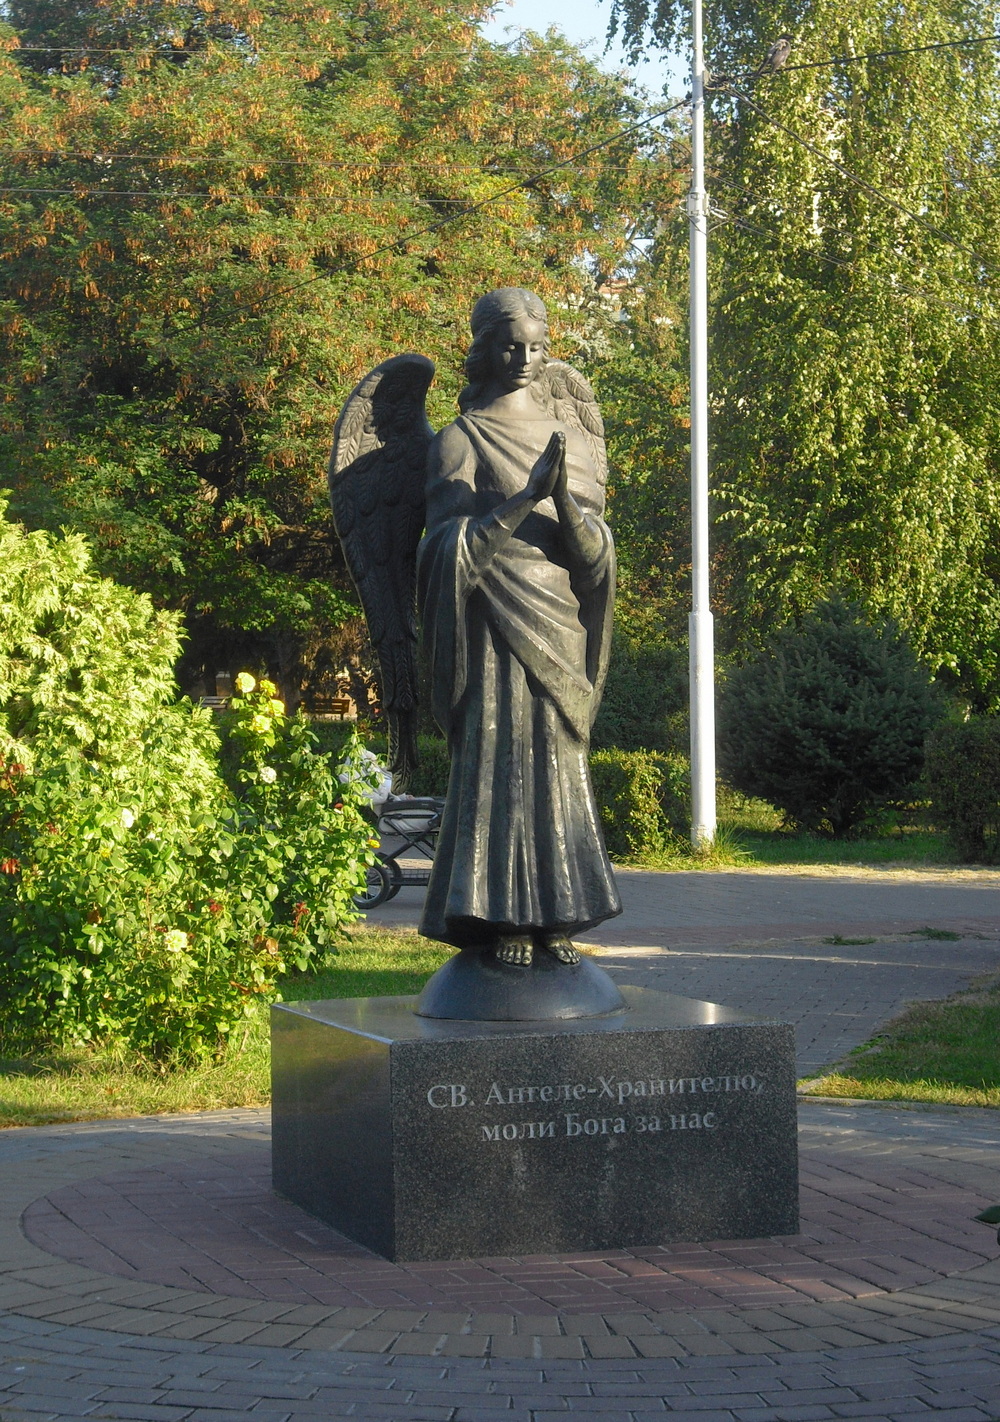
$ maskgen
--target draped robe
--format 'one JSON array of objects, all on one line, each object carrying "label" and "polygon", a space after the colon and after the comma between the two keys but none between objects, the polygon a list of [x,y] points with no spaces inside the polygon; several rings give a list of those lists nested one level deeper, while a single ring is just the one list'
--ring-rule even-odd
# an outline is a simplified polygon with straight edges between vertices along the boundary
[{"label": "draped robe", "polygon": [[[452,773],[421,925],[423,935],[461,947],[490,941],[497,933],[582,930],[622,911],[601,831],[587,766],[590,728],[598,707],[609,656],[615,572],[614,545],[603,518],[604,495],[585,436],[547,416],[513,419],[477,412],[465,414],[436,437],[429,454],[426,531],[418,552],[418,589],[425,646],[429,654],[434,715],[449,741]],[[569,492],[600,531],[600,552],[587,564],[567,544],[551,499],[540,502],[509,538],[489,515],[525,487],[531,470],[555,429],[566,431]]]}]

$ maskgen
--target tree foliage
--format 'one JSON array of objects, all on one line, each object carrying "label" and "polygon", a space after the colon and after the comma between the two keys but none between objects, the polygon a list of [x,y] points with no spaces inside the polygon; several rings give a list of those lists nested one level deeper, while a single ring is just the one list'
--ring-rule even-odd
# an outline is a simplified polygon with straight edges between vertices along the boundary
[{"label": "tree foliage", "polygon": [[[712,434],[717,513],[716,585],[729,646],[752,643],[835,588],[898,621],[923,660],[974,704],[998,695],[1000,502],[997,485],[1000,403],[998,348],[1000,249],[997,225],[998,48],[994,45],[946,48],[827,65],[826,60],[965,40],[997,31],[998,12],[991,0],[947,0],[902,8],[890,0],[721,0],[707,12],[707,61],[720,86],[709,101],[710,190],[717,215],[712,236]],[[612,11],[632,47],[685,43],[689,10],[674,0],[616,0]],[[795,38],[791,61],[780,73],[752,77],[772,40],[785,31]],[[664,262],[683,262],[681,240]]]},{"label": "tree foliage", "polygon": [[929,737],[926,752],[925,780],[937,824],[948,831],[958,852],[972,861],[996,863],[1000,857],[1000,717],[995,716],[973,716],[963,721],[951,720],[938,727]]},{"label": "tree foliage", "polygon": [[[103,570],[183,612],[190,639],[185,675],[227,664],[267,663],[289,689],[343,660],[344,620],[357,612],[327,515],[323,474],[333,418],[355,380],[391,352],[417,348],[440,361],[432,418],[452,417],[471,304],[485,286],[530,282],[550,301],[560,348],[572,353],[587,337],[598,284],[652,219],[663,145],[635,134],[494,201],[506,187],[626,130],[643,111],[623,80],[607,76],[556,37],[495,46],[479,36],[475,0],[386,0],[376,5],[272,3],[85,0],[59,8],[40,0],[9,0],[0,69],[0,458],[20,515],[39,527],[68,523],[92,537]],[[448,218],[490,200],[455,223]]]},{"label": "tree foliage", "polygon": [[765,799],[784,812],[790,823],[814,831],[850,834],[883,805],[911,792],[921,770],[926,733],[940,716],[940,704],[927,672],[891,623],[876,627],[865,624],[860,607],[833,600],[775,634],[765,649],[729,677],[720,705],[720,763],[727,780],[744,794]]}]

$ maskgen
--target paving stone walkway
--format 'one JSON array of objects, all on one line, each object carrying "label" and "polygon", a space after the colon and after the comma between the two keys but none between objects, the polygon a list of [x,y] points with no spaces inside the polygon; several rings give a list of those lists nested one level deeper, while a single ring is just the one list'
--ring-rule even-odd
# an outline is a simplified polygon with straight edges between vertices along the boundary
[{"label": "paving stone walkway", "polygon": [[[0,1420],[22,1422],[86,1417],[201,1422],[351,1417],[460,1422],[499,1417],[535,1422],[574,1416],[635,1422],[681,1412],[713,1422],[793,1422],[852,1417],[987,1422],[1000,1420],[1000,1252],[993,1231],[971,1219],[983,1203],[1000,1201],[1000,1112],[914,1109],[802,1101],[803,1229],[795,1238],[669,1246],[601,1254],[395,1266],[370,1255],[267,1192],[267,1113],[245,1111],[0,1132]],[[759,875],[622,876],[629,915],[594,945],[617,977],[796,1020],[804,1065],[824,1066],[908,999],[943,995],[998,964],[998,876],[842,879]],[[965,935],[954,943],[914,935],[928,926]],[[866,945],[824,944],[832,936],[875,938]],[[696,914],[676,885],[683,878],[700,905]]]},{"label": "paving stone walkway", "polygon": [[672,1245],[571,1255],[397,1264],[382,1260],[271,1192],[269,1149],[261,1137],[256,1150],[178,1158],[64,1185],[28,1206],[21,1221],[27,1239],[49,1253],[106,1274],[236,1299],[328,1306],[334,1323],[342,1310],[457,1309],[470,1315],[496,1309],[552,1317],[567,1310],[590,1314],[837,1301],[926,1283],[985,1264],[997,1254],[993,1234],[973,1218],[993,1200],[992,1160],[977,1173],[967,1160],[956,1176],[934,1145],[912,1152],[904,1168],[896,1153],[852,1144],[845,1152],[836,1131],[815,1129],[816,1111],[809,1112],[802,1143],[802,1230],[795,1237]]},{"label": "paving stone walkway", "polygon": [[[619,870],[624,914],[579,937],[622,981],[738,1006],[750,1012],[791,1022],[796,1026],[799,1074],[813,1076],[874,1034],[878,1027],[912,1001],[940,999],[967,985],[978,974],[1000,970],[1000,873],[961,871],[844,872],[839,874],[703,872],[669,874]],[[371,923],[414,928],[419,921],[424,890],[406,889],[370,916]],[[964,935],[957,941],[926,936],[927,932]]]}]

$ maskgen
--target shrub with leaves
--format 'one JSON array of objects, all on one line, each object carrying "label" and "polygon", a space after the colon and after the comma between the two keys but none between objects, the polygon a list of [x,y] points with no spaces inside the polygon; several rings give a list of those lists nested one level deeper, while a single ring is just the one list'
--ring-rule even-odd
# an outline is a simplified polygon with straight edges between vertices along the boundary
[{"label": "shrub with leaves", "polygon": [[960,854],[977,862],[997,862],[1000,858],[1000,716],[975,716],[964,722],[949,722],[935,729],[927,740],[925,780],[937,825],[947,830]]},{"label": "shrub with leaves", "polygon": [[662,853],[683,836],[689,817],[689,764],[680,754],[611,749],[592,752],[589,762],[594,791],[609,854],[617,859]]},{"label": "shrub with leaves", "polygon": [[593,747],[675,752],[688,741],[688,654],[686,645],[673,643],[663,638],[632,637],[616,630],[607,681],[592,733]]},{"label": "shrub with leaves", "polygon": [[32,534],[0,521],[0,958],[0,1031],[10,1043],[120,1042],[159,1058],[210,1055],[235,1034],[288,966],[305,967],[355,915],[351,897],[363,881],[372,848],[362,810],[365,777],[358,766],[337,774],[329,758],[316,753],[307,722],[286,717],[272,685],[243,676],[234,706],[234,734],[242,750],[235,794],[218,770],[219,745],[208,712],[170,700],[178,638],[176,617],[156,612],[147,598],[94,575],[83,540]]},{"label": "shrub with leaves", "polygon": [[849,835],[886,804],[907,796],[920,775],[925,737],[942,712],[931,678],[891,622],[868,626],[859,607],[834,599],[820,605],[797,625],[778,632],[766,650],[730,676],[720,703],[720,764],[725,777],[741,793],[769,801],[783,812],[788,822],[815,832]]}]

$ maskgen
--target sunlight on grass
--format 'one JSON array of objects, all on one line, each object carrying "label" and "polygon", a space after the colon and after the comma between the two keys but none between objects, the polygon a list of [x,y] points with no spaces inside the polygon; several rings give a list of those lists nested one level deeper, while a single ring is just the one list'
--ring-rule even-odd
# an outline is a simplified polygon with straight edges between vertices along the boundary
[{"label": "sunlight on grass", "polygon": [[[242,1042],[230,1049],[222,1060],[195,1067],[159,1069],[133,1054],[96,1049],[39,1053],[27,1058],[0,1061],[0,1127],[38,1125],[69,1121],[267,1105],[270,1096],[268,1010],[264,1003]],[[342,997],[416,994],[431,974],[453,951],[409,933],[361,927],[313,974],[291,974],[280,986],[285,1001]]]},{"label": "sunlight on grass", "polygon": [[852,839],[840,839],[783,828],[781,814],[767,802],[745,797],[720,784],[718,803],[719,827],[732,851],[743,856],[742,863],[755,866],[840,865],[915,867],[956,864],[957,857],[946,836],[924,826],[905,824],[893,826]]},{"label": "sunlight on grass", "polygon": [[696,870],[715,871],[736,868],[855,866],[861,867],[922,868],[959,865],[961,861],[945,835],[920,824],[899,823],[852,839],[840,839],[784,828],[781,813],[765,801],[744,797],[721,783],[718,788],[718,831],[711,851],[696,851],[680,837],[665,852],[620,860],[624,867],[671,872]]},{"label": "sunlight on grass", "polygon": [[892,1079],[860,1079],[837,1072],[810,1084],[801,1094],[825,1097],[866,1100],[905,1101],[956,1106],[1000,1107],[1000,1088],[980,1089],[957,1086],[935,1081],[911,1080],[903,1082]]},{"label": "sunlight on grass", "polygon": [[949,1105],[1000,1107],[1000,977],[991,977],[941,1002],[915,1004],[891,1021],[877,1037],[856,1049],[831,1073],[804,1086],[804,1094],[877,1100],[905,1100]]}]

